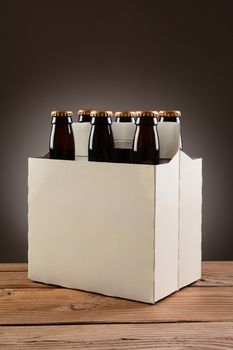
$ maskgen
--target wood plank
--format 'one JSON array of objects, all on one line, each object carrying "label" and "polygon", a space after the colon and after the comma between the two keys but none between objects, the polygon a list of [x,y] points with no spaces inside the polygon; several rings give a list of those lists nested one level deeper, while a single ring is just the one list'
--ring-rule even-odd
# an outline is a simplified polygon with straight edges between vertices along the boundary
[{"label": "wood plank", "polygon": [[194,284],[192,285],[195,286],[233,286],[233,261],[212,261],[208,262],[202,262],[202,279]]},{"label": "wood plank", "polygon": [[27,271],[6,271],[4,272],[0,272],[0,288],[2,289],[6,289],[27,288],[55,288],[54,286],[37,282],[34,282],[27,278]]},{"label": "wood plank", "polygon": [[184,323],[162,324],[141,324],[107,325],[52,326],[20,327],[0,327],[0,339],[1,349],[8,350],[25,350],[34,348],[39,349],[96,349],[119,349],[123,350],[128,349],[197,349],[233,350],[233,322],[216,322],[208,323]]},{"label": "wood plank", "polygon": [[[233,261],[219,261],[217,262],[202,262],[202,279],[191,285],[191,286],[195,287],[208,286],[233,286]],[[31,282],[27,277],[27,264],[0,264],[0,288],[51,288],[51,285],[41,284],[42,283]]]},{"label": "wood plank", "polygon": [[28,267],[28,264],[26,263],[0,263],[0,272],[15,271],[27,271]]},{"label": "wood plank", "polygon": [[130,322],[134,323],[147,322],[208,321],[233,321],[233,287],[226,287],[222,288],[216,287],[187,287],[155,304],[151,305],[122,299],[102,296],[97,294],[66,289],[60,288],[52,290],[50,289],[32,289],[0,290],[0,324],[4,325],[21,324],[54,324],[75,323],[79,324],[96,323],[123,323]]}]

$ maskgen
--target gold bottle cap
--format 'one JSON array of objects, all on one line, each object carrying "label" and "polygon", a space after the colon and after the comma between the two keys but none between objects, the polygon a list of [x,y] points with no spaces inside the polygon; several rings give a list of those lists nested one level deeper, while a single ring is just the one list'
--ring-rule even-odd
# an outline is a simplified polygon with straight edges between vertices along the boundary
[{"label": "gold bottle cap", "polygon": [[93,110],[89,110],[85,109],[86,110],[82,109],[84,110],[78,110],[77,114],[79,115],[77,116],[90,116],[92,111]]},{"label": "gold bottle cap", "polygon": [[150,111],[144,110],[142,111],[136,111],[136,116],[139,117],[156,117],[158,116],[158,112],[156,111]]},{"label": "gold bottle cap", "polygon": [[92,116],[90,117],[111,117],[113,116],[113,112],[111,111],[96,110],[92,110],[90,115]]},{"label": "gold bottle cap", "polygon": [[69,117],[73,116],[73,112],[71,111],[66,111],[62,110],[64,111],[52,111],[51,114],[52,117]]},{"label": "gold bottle cap", "polygon": [[159,116],[164,117],[179,117],[181,116],[181,112],[177,110],[162,110],[164,111],[159,111]]},{"label": "gold bottle cap", "polygon": [[136,112],[134,111],[118,111],[116,112],[115,113],[115,117],[134,117],[136,116]]}]

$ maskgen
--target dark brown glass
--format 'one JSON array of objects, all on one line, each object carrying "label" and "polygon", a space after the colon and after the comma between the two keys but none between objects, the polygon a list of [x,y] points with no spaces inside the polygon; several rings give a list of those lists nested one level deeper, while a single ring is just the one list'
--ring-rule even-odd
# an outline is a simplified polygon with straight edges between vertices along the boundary
[{"label": "dark brown glass", "polygon": [[117,163],[132,163],[132,150],[130,147],[129,149],[125,148],[115,148],[115,159]]},{"label": "dark brown glass", "polygon": [[133,157],[133,163],[142,164],[153,164],[151,165],[159,164],[159,141],[157,129],[157,122],[156,118],[152,117],[147,117],[143,116],[136,119],[136,127],[134,139],[133,144],[133,149],[132,153]]},{"label": "dark brown glass", "polygon": [[164,116],[160,116],[159,118],[159,122],[173,122],[180,123],[180,118],[177,116],[166,116],[168,117]]},{"label": "dark brown glass", "polygon": [[112,122],[111,117],[102,117],[96,116],[98,117],[92,117],[91,124],[91,128],[89,140],[88,159],[89,161],[106,162],[111,162],[115,160],[114,151],[114,143],[112,130],[111,126]]},{"label": "dark brown glass", "polygon": [[[120,148],[115,148],[115,158],[117,163],[132,163],[132,149]],[[135,118],[131,116],[119,116],[121,117],[116,117],[116,122],[123,123],[135,123]]]},{"label": "dark brown glass", "polygon": [[72,118],[67,116],[68,117],[62,116],[64,117],[52,117],[52,126],[51,130],[49,148],[50,158],[52,159],[75,160],[75,147],[73,131],[72,126]]},{"label": "dark brown glass", "polygon": [[135,122],[135,118],[131,116],[122,116],[120,117],[116,117],[116,122],[121,122],[125,123],[132,122],[134,123]]},{"label": "dark brown glass", "polygon": [[90,115],[79,115],[78,120],[78,122],[83,123],[90,123],[92,118]]}]

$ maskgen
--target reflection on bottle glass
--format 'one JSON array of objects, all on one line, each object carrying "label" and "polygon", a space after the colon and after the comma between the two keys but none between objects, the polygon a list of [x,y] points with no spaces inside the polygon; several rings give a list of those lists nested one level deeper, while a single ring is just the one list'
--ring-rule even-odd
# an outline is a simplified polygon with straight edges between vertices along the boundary
[{"label": "reflection on bottle glass", "polygon": [[52,125],[50,137],[49,148],[49,154],[51,159],[55,159],[74,160],[75,158],[75,145],[73,132],[72,125],[72,117],[73,113],[70,111],[54,111],[51,113],[52,119]]},{"label": "reflection on bottle glass", "polygon": [[112,123],[112,117],[113,113],[110,111],[92,111],[91,114],[92,119],[91,122],[91,128],[89,140],[88,159],[89,161],[110,162],[114,161],[114,143],[111,125]]},{"label": "reflection on bottle glass", "polygon": [[157,118],[158,113],[155,111],[136,111],[136,127],[134,139],[133,144],[133,162],[140,164],[159,164],[159,141],[157,129]]}]

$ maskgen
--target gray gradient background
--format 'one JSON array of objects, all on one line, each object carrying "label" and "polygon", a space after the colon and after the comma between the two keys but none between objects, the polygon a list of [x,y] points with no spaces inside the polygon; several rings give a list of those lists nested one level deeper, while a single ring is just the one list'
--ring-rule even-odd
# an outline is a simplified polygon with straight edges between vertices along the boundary
[{"label": "gray gradient background", "polygon": [[50,111],[54,109],[67,108],[75,110],[79,108],[135,109],[148,108],[156,109],[171,108],[181,109],[183,113],[183,139],[185,152],[193,156],[203,156],[203,260],[233,259],[232,170],[232,141],[233,137],[232,108],[232,61],[233,57],[232,42],[232,1],[152,1],[146,0],[102,1],[87,0],[45,1],[9,1],[1,1],[1,126],[0,130],[1,170],[0,193],[1,197],[0,218],[0,262],[22,262],[27,260],[27,156],[40,156],[47,152],[50,127]]}]

